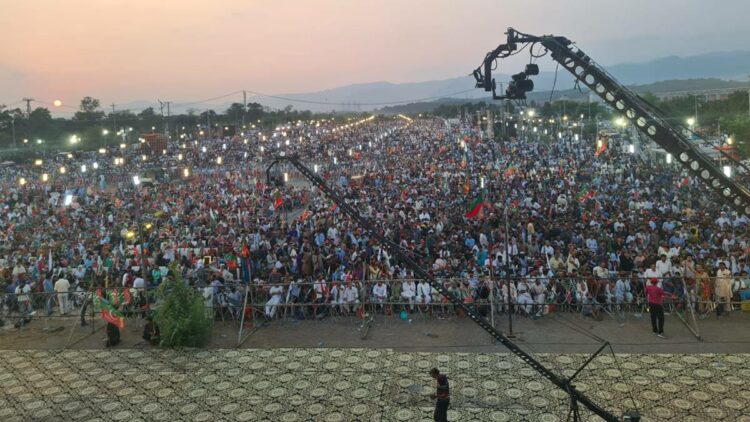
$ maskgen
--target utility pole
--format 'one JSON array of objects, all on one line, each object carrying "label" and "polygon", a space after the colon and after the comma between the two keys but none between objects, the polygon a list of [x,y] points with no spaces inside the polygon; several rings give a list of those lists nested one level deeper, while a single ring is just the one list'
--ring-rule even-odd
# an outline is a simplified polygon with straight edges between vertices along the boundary
[{"label": "utility pole", "polygon": [[23,100],[22,101],[26,102],[27,118],[31,117],[30,116],[31,110],[31,102],[35,100],[33,98],[25,97],[21,99]]},{"label": "utility pole", "polygon": [[165,123],[166,127],[166,133],[168,138],[170,137],[170,133],[169,122],[171,116],[170,107],[171,101],[167,101],[166,103],[167,109],[167,119]]},{"label": "utility pole", "polygon": [[112,110],[113,128],[113,133],[115,137],[117,134],[116,116],[115,111],[115,106],[117,106],[113,103],[111,104]]},{"label": "utility pole", "polygon": [[209,141],[211,138],[211,128],[210,111],[211,111],[210,109],[206,111],[207,117],[207,122],[208,131],[207,133]]},{"label": "utility pole", "polygon": [[14,149],[17,148],[16,140],[15,125],[15,115],[11,113],[11,121],[12,133],[12,137],[13,145]]},{"label": "utility pole", "polygon": [[242,128],[244,132],[245,120],[245,116],[247,112],[247,105],[246,92],[247,91],[243,90],[243,110],[241,124],[242,122]]}]

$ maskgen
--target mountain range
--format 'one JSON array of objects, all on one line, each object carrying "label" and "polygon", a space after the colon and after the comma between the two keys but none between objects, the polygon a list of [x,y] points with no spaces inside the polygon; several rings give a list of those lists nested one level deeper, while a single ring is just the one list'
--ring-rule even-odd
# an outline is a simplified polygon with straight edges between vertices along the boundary
[{"label": "mountain range", "polygon": [[[470,75],[442,80],[404,83],[376,82],[354,84],[320,91],[304,93],[289,93],[270,96],[249,96],[248,102],[256,102],[271,108],[280,109],[290,105],[297,109],[319,112],[342,111],[371,111],[390,105],[450,99],[477,100],[490,98],[488,93],[474,87],[474,79]],[[654,84],[651,90],[690,90],[750,86],[750,51],[727,51],[709,53],[685,57],[671,56],[640,63],[629,63],[604,66],[610,74],[626,85],[634,86]],[[540,99],[547,98],[554,85],[557,95],[566,95],[574,86],[574,78],[566,71],[560,68],[556,76],[554,72],[543,72],[533,77],[536,91],[531,94]],[[182,110],[178,104],[172,107],[172,113],[183,113],[190,107],[197,109],[211,108],[218,111],[227,109],[231,102],[185,106]],[[158,103],[146,101],[136,101],[120,107],[135,110],[151,107],[158,109]],[[498,85],[510,81],[510,75],[494,74]],[[669,81],[673,83],[653,84],[661,81]],[[677,86],[681,89],[668,89]],[[232,102],[241,102],[241,98]],[[677,84],[674,80],[683,81]]]}]

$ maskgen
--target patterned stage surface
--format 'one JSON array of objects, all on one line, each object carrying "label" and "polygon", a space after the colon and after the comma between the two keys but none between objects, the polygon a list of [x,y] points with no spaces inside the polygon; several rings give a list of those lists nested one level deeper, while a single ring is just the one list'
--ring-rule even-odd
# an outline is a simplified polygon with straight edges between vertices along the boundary
[{"label": "patterned stage surface", "polygon": [[[120,350],[0,351],[0,420],[4,422],[37,420],[194,421],[431,421],[433,405],[429,397],[435,386],[427,371],[434,366],[450,376],[452,400],[449,421],[551,421],[566,420],[567,396],[508,353],[405,353],[382,349],[290,349],[188,350]],[[598,357],[579,377],[575,385],[615,415],[632,406],[631,394],[645,421],[678,420],[682,421],[731,420],[750,421],[750,354],[656,355],[619,354],[616,361],[611,354]],[[570,375],[588,356],[540,354],[535,356],[559,372]]]}]

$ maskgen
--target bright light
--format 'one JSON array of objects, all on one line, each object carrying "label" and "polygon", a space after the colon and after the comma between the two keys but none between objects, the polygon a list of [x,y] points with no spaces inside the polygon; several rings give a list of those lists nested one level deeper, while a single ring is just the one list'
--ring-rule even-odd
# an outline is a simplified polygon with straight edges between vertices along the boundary
[{"label": "bright light", "polygon": [[480,188],[484,189],[485,185],[485,179],[486,178],[482,177],[480,179]]},{"label": "bright light", "polygon": [[248,143],[248,139],[246,137],[243,141],[244,144],[247,144]]},{"label": "bright light", "polygon": [[60,107],[62,105],[62,101],[58,99],[53,101],[53,106],[56,107]]},{"label": "bright light", "polygon": [[729,145],[732,145],[734,141],[731,137],[729,137],[726,139],[726,143]]},{"label": "bright light", "polygon": [[105,154],[106,153],[106,149],[102,148],[101,148],[97,151],[101,154]]},{"label": "bright light", "polygon": [[34,163],[37,166],[41,166],[43,162],[41,159],[36,159]]},{"label": "bright light", "polygon": [[566,115],[564,115],[563,118],[564,121],[567,121],[568,120],[568,116]]},{"label": "bright light", "polygon": [[245,151],[243,154],[243,158],[247,158],[248,156],[248,152]]},{"label": "bright light", "polygon": [[692,127],[695,123],[695,119],[691,117],[692,118],[688,118],[686,122],[687,122],[688,125]]},{"label": "bright light", "polygon": [[109,131],[107,129],[103,129],[102,131],[102,135],[106,135],[105,136],[109,134]]},{"label": "bright light", "polygon": [[152,223],[146,223],[145,226],[146,229],[149,230],[153,227]]},{"label": "bright light", "polygon": [[615,120],[616,125],[621,126],[619,127],[624,127],[626,124],[626,120],[622,117],[620,117]]},{"label": "bright light", "polygon": [[335,166],[337,163],[337,157],[333,157],[333,162]]},{"label": "bright light", "polygon": [[179,153],[177,158],[181,161],[183,158],[183,154],[181,153]]},{"label": "bright light", "polygon": [[579,134],[574,134],[574,139],[575,141],[579,141]]},{"label": "bright light", "polygon": [[221,156],[216,158],[218,159],[216,160],[217,164],[221,165],[223,160]]},{"label": "bright light", "polygon": [[25,144],[28,143],[28,139],[23,139],[23,143]]},{"label": "bright light", "polygon": [[183,171],[183,177],[188,178],[190,174],[190,170],[188,168],[184,168]]},{"label": "bright light", "polygon": [[98,169],[99,166],[97,162],[94,162],[92,165],[92,166],[94,169]]},{"label": "bright light", "polygon": [[263,153],[264,151],[264,146],[260,146],[260,152]]},{"label": "bright light", "polygon": [[227,146],[225,142],[223,145],[222,143],[222,149],[225,150],[227,149]]},{"label": "bright light", "polygon": [[667,164],[671,164],[672,162],[672,155],[671,153],[667,153],[666,158],[666,162]]},{"label": "bright light", "polygon": [[66,157],[69,159],[72,159],[73,157],[73,155],[69,153],[68,153]]},{"label": "bright light", "polygon": [[731,177],[732,171],[732,170],[731,166],[727,165],[723,166],[723,173],[724,173],[726,177]]},{"label": "bright light", "polygon": [[18,182],[20,186],[24,186],[27,182],[25,178],[21,177]]},{"label": "bright light", "polygon": [[631,154],[634,154],[635,152],[635,145],[633,144],[629,144],[628,148],[628,152]]},{"label": "bright light", "polygon": [[66,173],[66,169],[63,165],[63,167],[60,167],[59,171],[61,174],[65,174]]},{"label": "bright light", "polygon": [[201,149],[202,153],[206,153],[207,151],[207,150],[206,146],[202,146]]},{"label": "bright light", "polygon": [[86,173],[87,171],[87,167],[84,163],[84,165],[81,165],[81,171],[82,173]]},{"label": "bright light", "polygon": [[597,140],[597,148],[601,148],[603,144],[602,140]]},{"label": "bright light", "polygon": [[353,152],[351,148],[348,150],[348,155],[351,156],[353,155]]},{"label": "bright light", "polygon": [[76,135],[72,135],[69,140],[70,143],[72,144],[76,144],[78,141],[78,139]]},{"label": "bright light", "polygon": [[134,185],[138,186],[141,182],[141,181],[138,175],[134,175],[132,178],[133,182]]},{"label": "bright light", "polygon": [[42,174],[42,180],[43,182],[47,182],[49,179],[49,175],[47,173],[43,173],[45,174]]},{"label": "bright light", "polygon": [[122,143],[121,145],[120,143],[120,148],[123,149],[124,149],[128,146],[126,144]]},{"label": "bright light", "polygon": [[167,154],[167,150],[165,149],[163,149],[162,152],[163,155],[166,155]]},{"label": "bright light", "polygon": [[37,144],[42,144],[44,141],[41,139],[37,139]]},{"label": "bright light", "polygon": [[67,206],[71,205],[73,201],[73,195],[71,194],[67,194],[64,199],[64,205]]},{"label": "bright light", "polygon": [[142,155],[142,161],[146,161],[147,160],[147,156],[146,155]]},{"label": "bright light", "polygon": [[290,144],[290,140],[288,139],[286,139],[285,144],[287,146],[291,145]]},{"label": "bright light", "polygon": [[131,230],[129,230],[128,232],[127,230],[126,237],[129,239],[131,239],[135,237],[135,232]]},{"label": "bright light", "polygon": [[285,172],[284,175],[284,182],[288,182],[289,176],[287,172]]},{"label": "bright light", "polygon": [[531,109],[527,111],[527,115],[530,117],[534,117],[535,115],[535,110]]},{"label": "bright light", "polygon": [[314,172],[317,173],[318,173],[319,169],[319,167],[316,163],[314,166]]}]

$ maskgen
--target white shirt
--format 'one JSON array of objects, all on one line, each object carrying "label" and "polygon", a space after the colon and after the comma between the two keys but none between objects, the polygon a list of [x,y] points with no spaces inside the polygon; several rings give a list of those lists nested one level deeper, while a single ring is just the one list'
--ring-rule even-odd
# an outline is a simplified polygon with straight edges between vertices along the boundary
[{"label": "white shirt", "polygon": [[377,298],[385,298],[387,295],[387,288],[385,284],[379,283],[380,284],[376,284],[373,288],[373,295]]},{"label": "white shirt", "polygon": [[346,302],[352,302],[357,300],[358,298],[358,291],[357,287],[353,286],[348,286],[344,288],[343,296],[343,300]]},{"label": "white shirt", "polygon": [[54,285],[54,291],[57,293],[68,293],[70,286],[70,284],[68,280],[64,278],[61,278],[56,281]]},{"label": "white shirt", "polygon": [[424,282],[420,282],[417,286],[417,295],[420,296],[430,296],[431,294],[431,287],[428,283]]}]

